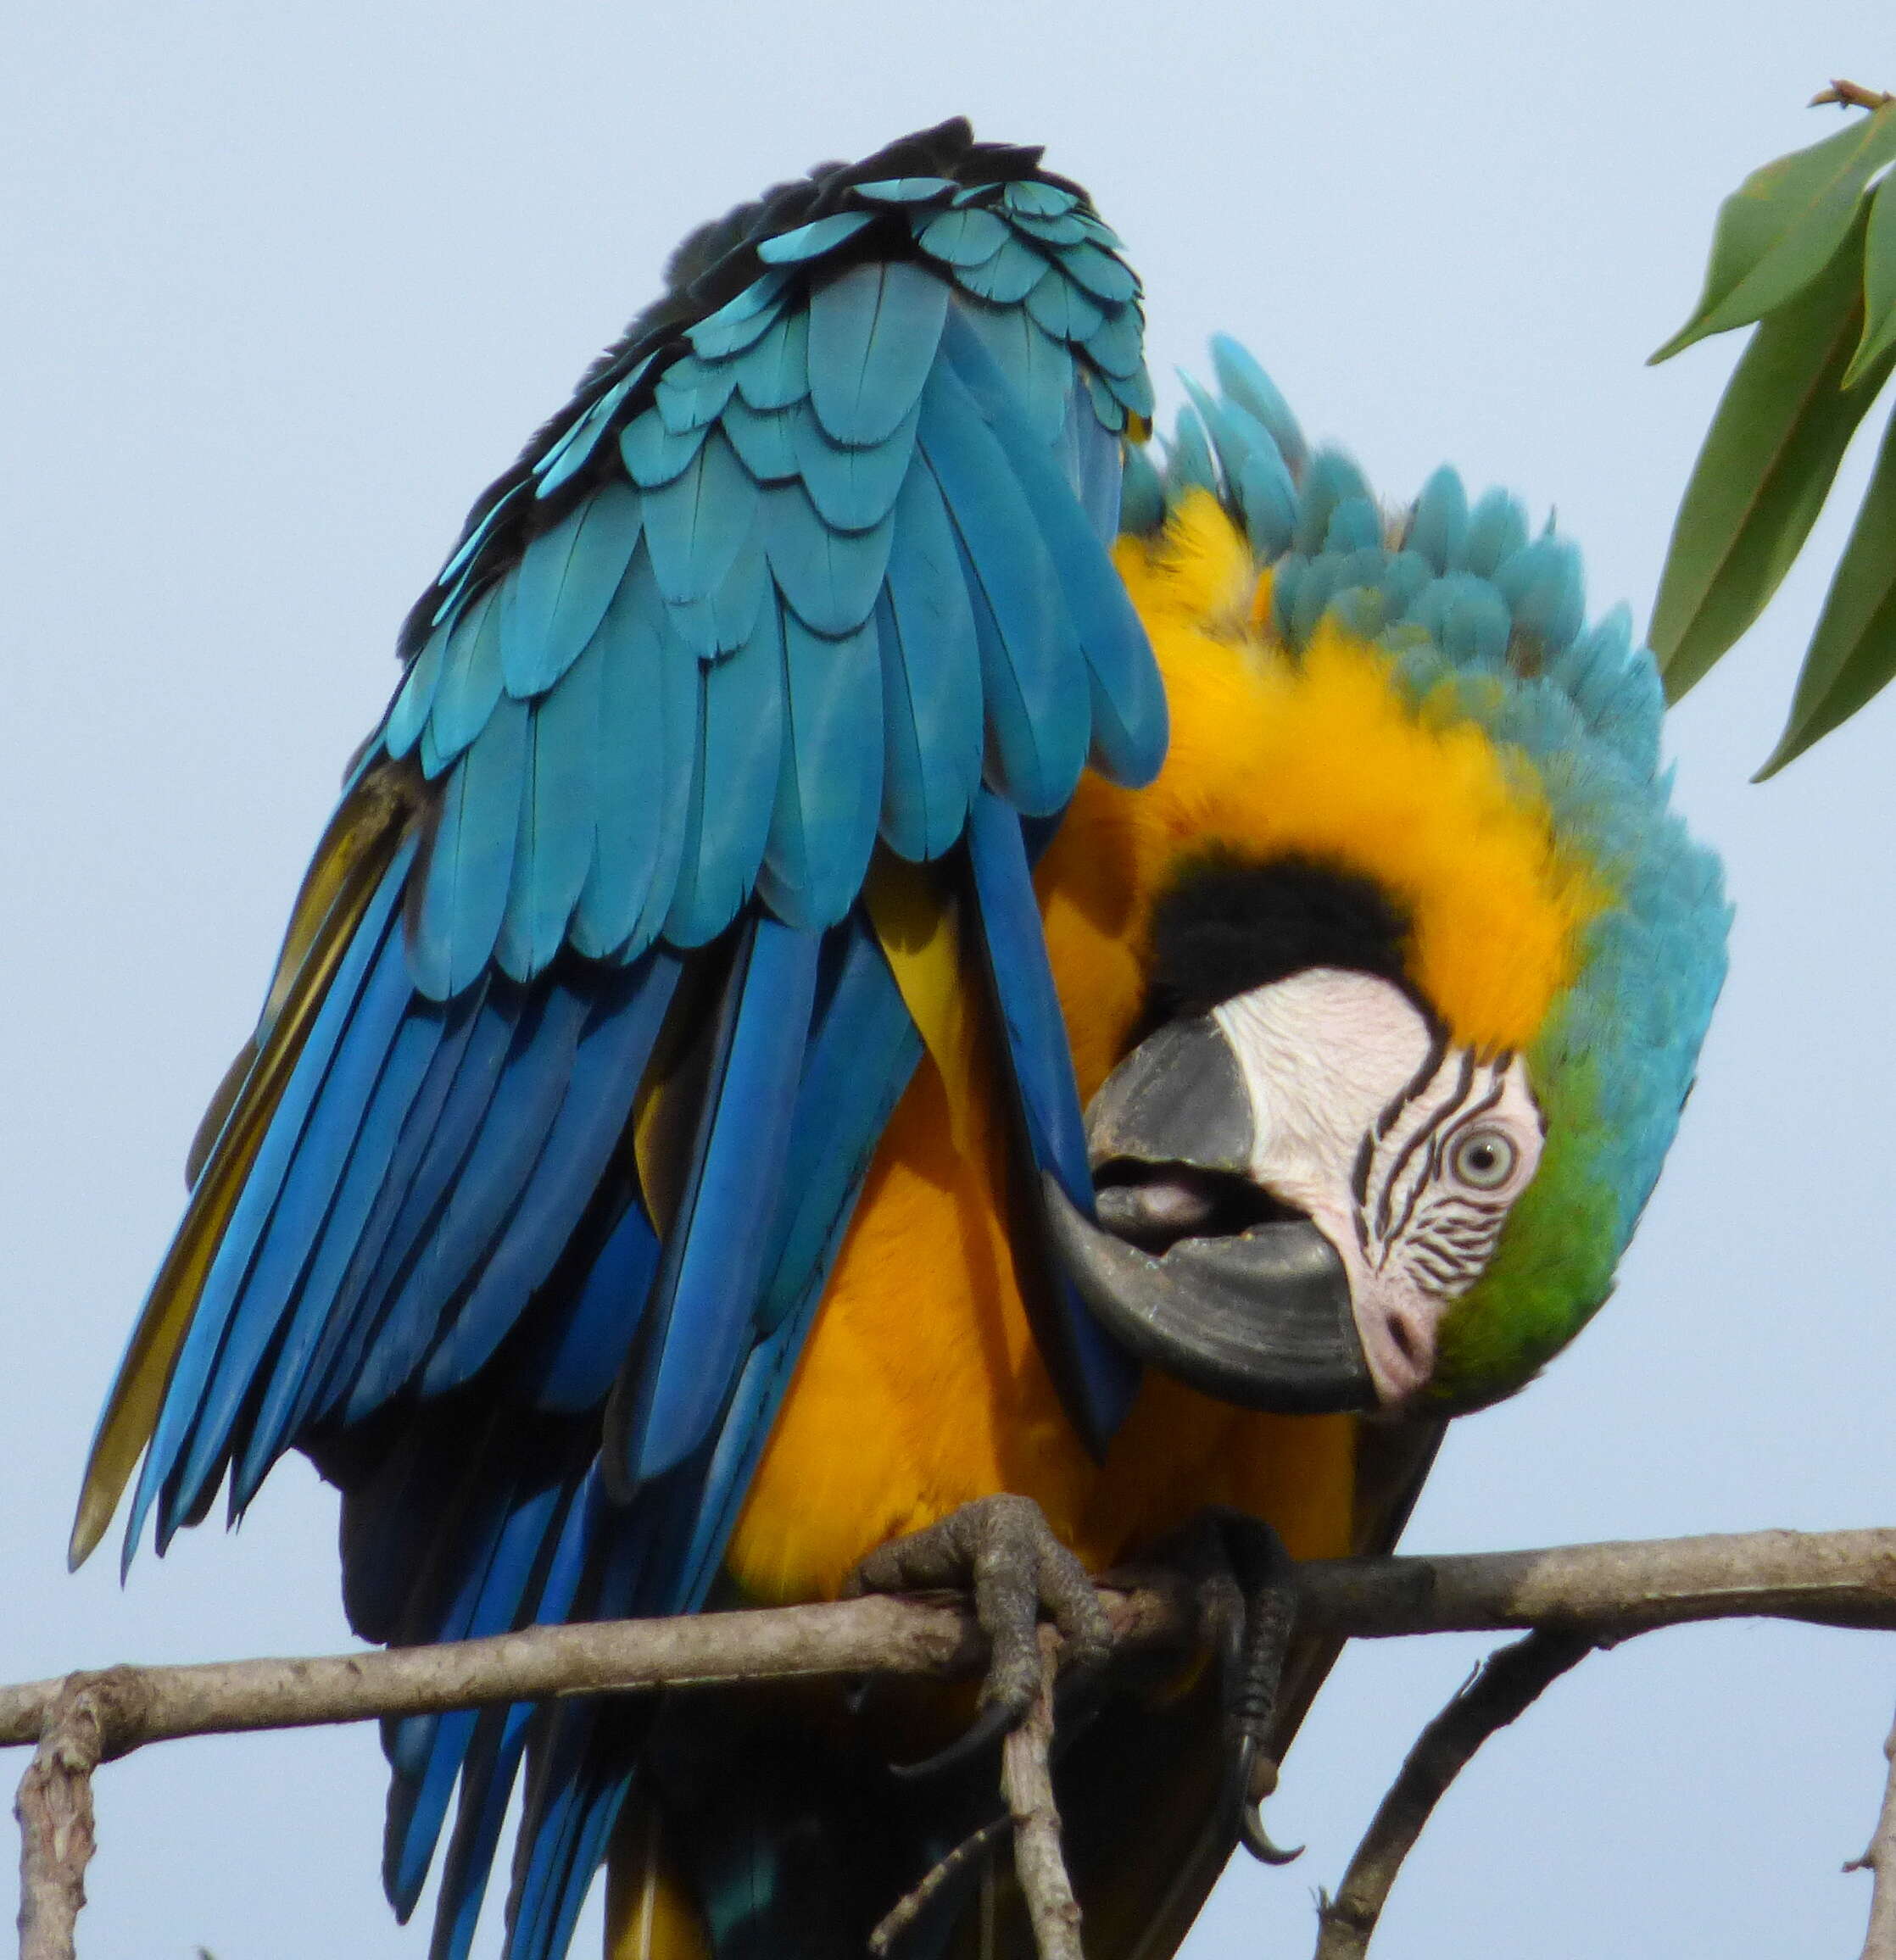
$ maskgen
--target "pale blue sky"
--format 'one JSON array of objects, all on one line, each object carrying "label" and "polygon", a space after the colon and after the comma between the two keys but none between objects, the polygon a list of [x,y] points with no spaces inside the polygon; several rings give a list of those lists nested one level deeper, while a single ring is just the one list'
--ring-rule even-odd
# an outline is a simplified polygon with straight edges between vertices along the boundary
[{"label": "pale blue sky", "polygon": [[[1862,6],[1757,3],[1133,7],[1121,0],[701,5],[74,3],[15,15],[0,82],[0,663],[3,663],[0,1161],[8,1387],[0,1527],[0,1679],[106,1662],[337,1647],[331,1501],[301,1465],[278,1473],[239,1537],[202,1530],[120,1590],[109,1556],[69,1580],[62,1546],[96,1406],[181,1198],[181,1160],[203,1101],[252,1018],[287,902],[347,757],[391,686],[393,630],[482,486],[639,303],[681,232],[771,179],[959,110],[1088,182],[1147,278],[1155,370],[1196,359],[1214,327],[1247,339],[1314,432],[1352,445],[1386,495],[1408,495],[1442,459],[1549,505],[1587,551],[1593,602],[1648,605],[1674,504],[1733,347],[1720,342],[1650,373],[1640,362],[1687,311],[1715,203],[1749,166],[1836,126],[1798,105],[1832,74],[1896,81],[1896,39]],[[1457,1549],[1709,1529],[1886,1523],[1896,1510],[1890,1253],[1894,706],[1880,705],[1776,784],[1754,790],[1821,587],[1806,573],[1675,724],[1682,803],[1726,855],[1741,910],[1732,979],[1686,1129],[1614,1304],[1542,1384],[1453,1435],[1409,1542]],[[1451,1796],[1391,1902],[1380,1960],[1854,1953],[1868,1882],[1837,1875],[1876,1814],[1896,1642],[1817,1629],[1732,1627],[1659,1634],[1587,1663],[1489,1752]],[[103,1773],[86,1960],[421,1959],[426,1932],[393,1927],[377,1890],[382,1763],[371,1729],[173,1746]],[[1313,1885],[1338,1881],[1355,1835],[1420,1720],[1453,1688],[1482,1643],[1435,1640],[1352,1652],[1290,1758],[1272,1828],[1313,1848],[1290,1872],[1235,1872],[1193,1936],[1192,1960],[1307,1952]]]}]

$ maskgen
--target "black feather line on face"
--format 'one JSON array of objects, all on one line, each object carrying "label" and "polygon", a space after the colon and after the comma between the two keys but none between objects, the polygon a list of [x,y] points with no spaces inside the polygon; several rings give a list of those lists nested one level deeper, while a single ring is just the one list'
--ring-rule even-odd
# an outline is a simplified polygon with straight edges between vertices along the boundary
[{"label": "black feather line on face", "polygon": [[1152,965],[1141,1029],[1145,1033],[1176,1018],[1202,1014],[1236,996],[1318,966],[1370,973],[1413,993],[1406,973],[1412,921],[1381,887],[1366,877],[1313,860],[1292,856],[1262,864],[1215,848],[1191,859],[1153,908],[1150,935]]}]

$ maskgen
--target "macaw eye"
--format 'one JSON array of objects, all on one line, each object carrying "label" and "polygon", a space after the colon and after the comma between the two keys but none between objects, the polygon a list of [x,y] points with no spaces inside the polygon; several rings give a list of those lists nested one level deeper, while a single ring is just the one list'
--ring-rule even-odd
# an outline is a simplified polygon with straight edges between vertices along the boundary
[{"label": "macaw eye", "polygon": [[1478,1190],[1494,1190],[1506,1184],[1514,1175],[1520,1161],[1520,1150],[1512,1138],[1504,1131],[1493,1126],[1477,1126],[1466,1131],[1452,1146],[1447,1158],[1450,1172],[1460,1182]]}]

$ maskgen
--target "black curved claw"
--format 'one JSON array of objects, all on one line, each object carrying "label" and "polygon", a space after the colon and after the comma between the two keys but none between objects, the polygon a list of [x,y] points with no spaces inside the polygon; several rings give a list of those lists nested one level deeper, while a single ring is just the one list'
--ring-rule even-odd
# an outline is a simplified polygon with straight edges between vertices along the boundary
[{"label": "black curved claw", "polygon": [[937,1775],[962,1768],[987,1751],[1018,1724],[1040,1688],[1040,1666],[1038,1626],[1044,1610],[1064,1636],[1067,1669],[1085,1671],[1102,1663],[1110,1650],[1111,1631],[1091,1580],[1073,1554],[1056,1538],[1036,1505],[1024,1498],[999,1495],[972,1501],[928,1528],[878,1548],[861,1562],[845,1589],[851,1594],[955,1588],[971,1591],[977,1618],[990,1640],[991,1657],[976,1719],[962,1736],[936,1754],[915,1763],[889,1767],[905,1780]]},{"label": "black curved claw", "polygon": [[999,1744],[1021,1720],[1024,1710],[1007,1701],[995,1701],[984,1704],[969,1726],[949,1745],[934,1754],[912,1763],[889,1763],[889,1773],[901,1781],[918,1781],[960,1769]]},{"label": "black curved claw", "polygon": [[1283,1848],[1276,1845],[1266,1832],[1261,1812],[1261,1794],[1253,1795],[1258,1782],[1274,1787],[1274,1768],[1263,1756],[1257,1738],[1247,1734],[1240,1739],[1229,1760],[1226,1779],[1227,1801],[1235,1807],[1239,1835],[1246,1850],[1259,1861],[1273,1866],[1287,1865],[1300,1857],[1306,1847]]}]

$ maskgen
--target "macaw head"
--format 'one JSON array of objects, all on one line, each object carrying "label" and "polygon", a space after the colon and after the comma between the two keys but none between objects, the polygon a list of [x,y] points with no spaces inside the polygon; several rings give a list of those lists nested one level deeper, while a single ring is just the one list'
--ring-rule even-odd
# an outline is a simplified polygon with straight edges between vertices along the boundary
[{"label": "macaw head", "polygon": [[1438,472],[1414,507],[1391,519],[1339,452],[1309,454],[1275,390],[1241,348],[1218,342],[1218,398],[1194,388],[1161,477],[1135,455],[1119,561],[1166,673],[1174,732],[1165,771],[1140,793],[1090,785],[1055,844],[1052,889],[1086,889],[1088,861],[1131,866],[1140,999],[1117,1052],[1079,1053],[1099,1203],[1095,1222],[1049,1193],[1055,1245],[1097,1315],[1144,1360],[1224,1399],[1278,1412],[1473,1407],[1513,1392],[1575,1334],[1602,1303],[1673,1136],[1723,971],[1728,914],[1716,860],[1686,837],[1657,764],[1662,697],[1651,655],[1633,647],[1624,608],[1587,630],[1578,555],[1551,527],[1531,538],[1520,504],[1497,493],[1470,506],[1453,472]]}]

